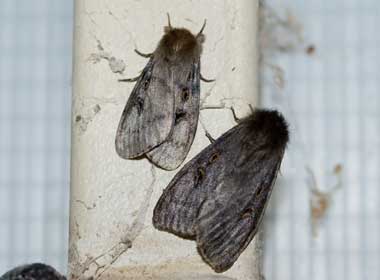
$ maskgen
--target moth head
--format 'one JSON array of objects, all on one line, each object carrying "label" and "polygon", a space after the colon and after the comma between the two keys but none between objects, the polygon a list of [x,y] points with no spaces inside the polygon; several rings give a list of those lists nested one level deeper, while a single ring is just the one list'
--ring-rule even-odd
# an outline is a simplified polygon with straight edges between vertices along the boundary
[{"label": "moth head", "polygon": [[250,137],[253,139],[259,139],[268,147],[272,149],[284,149],[289,141],[289,136],[288,125],[282,114],[275,110],[271,110],[257,109],[249,116],[245,120],[252,134]]},{"label": "moth head", "polygon": [[168,26],[164,26],[164,35],[160,42],[158,49],[165,57],[171,60],[178,58],[186,58],[184,57],[193,58],[199,58],[202,51],[202,44],[205,40],[205,37],[203,33],[206,24],[206,20],[197,35],[192,34],[190,31],[184,28],[176,28],[172,27],[169,15],[168,16]]}]

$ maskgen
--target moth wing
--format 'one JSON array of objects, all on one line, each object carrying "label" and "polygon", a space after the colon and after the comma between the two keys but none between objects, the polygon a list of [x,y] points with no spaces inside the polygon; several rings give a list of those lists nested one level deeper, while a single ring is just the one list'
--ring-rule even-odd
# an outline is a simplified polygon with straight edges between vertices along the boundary
[{"label": "moth wing", "polygon": [[[147,153],[147,157],[156,165],[167,170],[174,170],[184,161],[190,149],[194,139],[198,123],[200,100],[200,61],[191,64],[190,67],[182,67],[176,71],[174,71],[174,84],[175,88],[174,92],[175,96],[175,119],[172,132],[166,140],[166,141],[161,144]],[[188,68],[187,71],[183,71],[183,68]]]},{"label": "moth wing", "polygon": [[[233,155],[227,156],[221,155],[226,165],[222,176],[212,176],[218,180],[210,181],[210,185],[206,187],[210,191],[198,214],[196,225],[196,239],[198,250],[205,261],[217,272],[223,272],[229,269],[252,240],[258,229],[274,184],[283,155],[283,151],[276,152],[244,145],[237,147],[231,143],[224,148],[233,152],[241,150]],[[206,173],[220,172],[216,167]]]},{"label": "moth wing", "polygon": [[[258,136],[256,140],[249,135],[250,126],[240,126],[234,133],[230,135],[228,140],[220,147],[223,151],[220,156],[223,167],[212,165],[206,172],[210,178],[207,185],[201,187],[208,189],[208,195],[199,212],[196,223],[196,239],[198,250],[205,261],[217,272],[223,272],[231,267],[251,241],[257,231],[279,170],[285,147],[274,149],[266,145]],[[218,172],[223,174],[217,176]]]},{"label": "moth wing", "polygon": [[142,155],[163,142],[167,138],[171,131],[174,123],[174,97],[172,87],[170,84],[171,78],[171,72],[168,65],[159,60],[155,60],[153,56],[148,62],[134,88],[122,114],[117,131],[115,144],[117,153],[123,158],[134,158]]},{"label": "moth wing", "polygon": [[[225,138],[221,137],[215,143],[210,145],[184,166],[175,176],[164,191],[156,205],[154,211],[153,220],[153,224],[157,229],[169,232],[185,238],[195,239],[196,235],[195,226],[201,205],[205,202],[213,179],[206,169],[209,158],[218,154],[223,145]],[[213,163],[216,168],[223,168],[224,162],[223,158]],[[213,175],[220,176],[221,173],[213,173]]]},{"label": "moth wing", "polygon": [[245,135],[249,135],[249,127],[240,125],[227,132],[206,148],[196,157],[184,166],[182,170],[177,174],[162,195],[155,209],[153,223],[156,228],[170,232],[179,236],[186,236],[196,240],[198,251],[206,262],[217,272],[222,272],[230,268],[250,242],[255,234],[259,225],[282,159],[283,150],[275,152],[269,151],[258,143],[250,141]]},{"label": "moth wing", "polygon": [[183,238],[195,239],[195,223],[198,212],[201,205],[204,200],[204,194],[201,189],[195,187],[196,176],[196,170],[194,165],[190,162],[176,175],[161,196],[155,207],[153,217],[153,224],[155,228],[172,233]]}]

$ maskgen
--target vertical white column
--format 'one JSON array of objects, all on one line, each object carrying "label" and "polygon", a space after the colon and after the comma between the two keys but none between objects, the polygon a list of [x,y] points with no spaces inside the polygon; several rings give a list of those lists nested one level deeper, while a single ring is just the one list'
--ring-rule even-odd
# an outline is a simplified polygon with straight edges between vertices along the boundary
[{"label": "vertical white column", "polygon": [[[77,0],[75,9],[75,35],[72,134],[72,151],[69,279],[86,279],[91,276],[97,279],[259,279],[260,259],[259,242],[255,239],[230,270],[222,274],[216,274],[201,258],[197,251],[195,242],[179,238],[171,234],[154,229],[151,221],[153,208],[163,190],[179,169],[170,172],[159,169],[146,160],[123,160],[116,154],[114,144],[116,131],[122,111],[134,85],[133,83],[118,83],[119,78],[137,76],[147,61],[133,52],[135,48],[147,53],[154,50],[163,33],[163,27],[167,24],[166,13],[170,13],[172,26],[185,27],[195,33],[199,31],[205,18],[208,22],[204,33],[206,37],[201,61],[203,76],[216,79],[215,83],[201,84],[201,95],[203,106],[225,105],[234,107],[241,117],[250,111],[248,104],[256,105],[257,97],[257,46],[256,37],[258,0],[162,0],[158,1],[144,0]],[[190,159],[209,143],[204,134],[206,129],[216,138],[235,124],[229,110],[202,110],[196,138],[186,161]]]}]

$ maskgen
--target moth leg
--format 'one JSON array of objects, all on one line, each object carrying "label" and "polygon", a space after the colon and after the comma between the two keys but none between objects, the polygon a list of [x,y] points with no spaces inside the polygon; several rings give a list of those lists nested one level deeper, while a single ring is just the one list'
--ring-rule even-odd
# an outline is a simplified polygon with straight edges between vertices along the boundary
[{"label": "moth leg", "polygon": [[207,79],[203,77],[201,73],[200,74],[200,79],[205,82],[208,83],[214,82],[216,80],[214,79]]},{"label": "moth leg", "polygon": [[255,113],[253,112],[255,111],[252,105],[250,104],[249,103],[249,107],[251,111],[251,113]]},{"label": "moth leg", "polygon": [[153,56],[153,53],[146,53],[148,54],[140,52],[139,50],[135,49],[134,51],[139,55],[145,58],[149,58]]},{"label": "moth leg", "polygon": [[133,78],[120,79],[117,81],[122,82],[135,82],[139,79],[141,75],[138,76]]},{"label": "moth leg", "polygon": [[206,136],[209,140],[211,143],[211,144],[215,142],[215,140],[208,132],[207,130],[205,134]]},{"label": "moth leg", "polygon": [[240,123],[241,121],[241,119],[237,117],[236,113],[233,107],[230,107],[231,111],[233,115],[233,117],[235,121],[235,122]]}]

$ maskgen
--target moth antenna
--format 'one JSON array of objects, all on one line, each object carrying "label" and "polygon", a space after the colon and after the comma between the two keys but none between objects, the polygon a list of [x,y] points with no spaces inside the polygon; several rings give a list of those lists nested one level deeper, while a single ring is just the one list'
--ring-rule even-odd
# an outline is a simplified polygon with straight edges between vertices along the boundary
[{"label": "moth antenna", "polygon": [[168,24],[169,30],[172,30],[173,29],[171,24],[170,17],[169,13],[167,13]]},{"label": "moth antenna", "polygon": [[202,33],[206,25],[207,20],[205,18],[204,23],[201,29],[197,35],[196,34],[197,39]]}]

